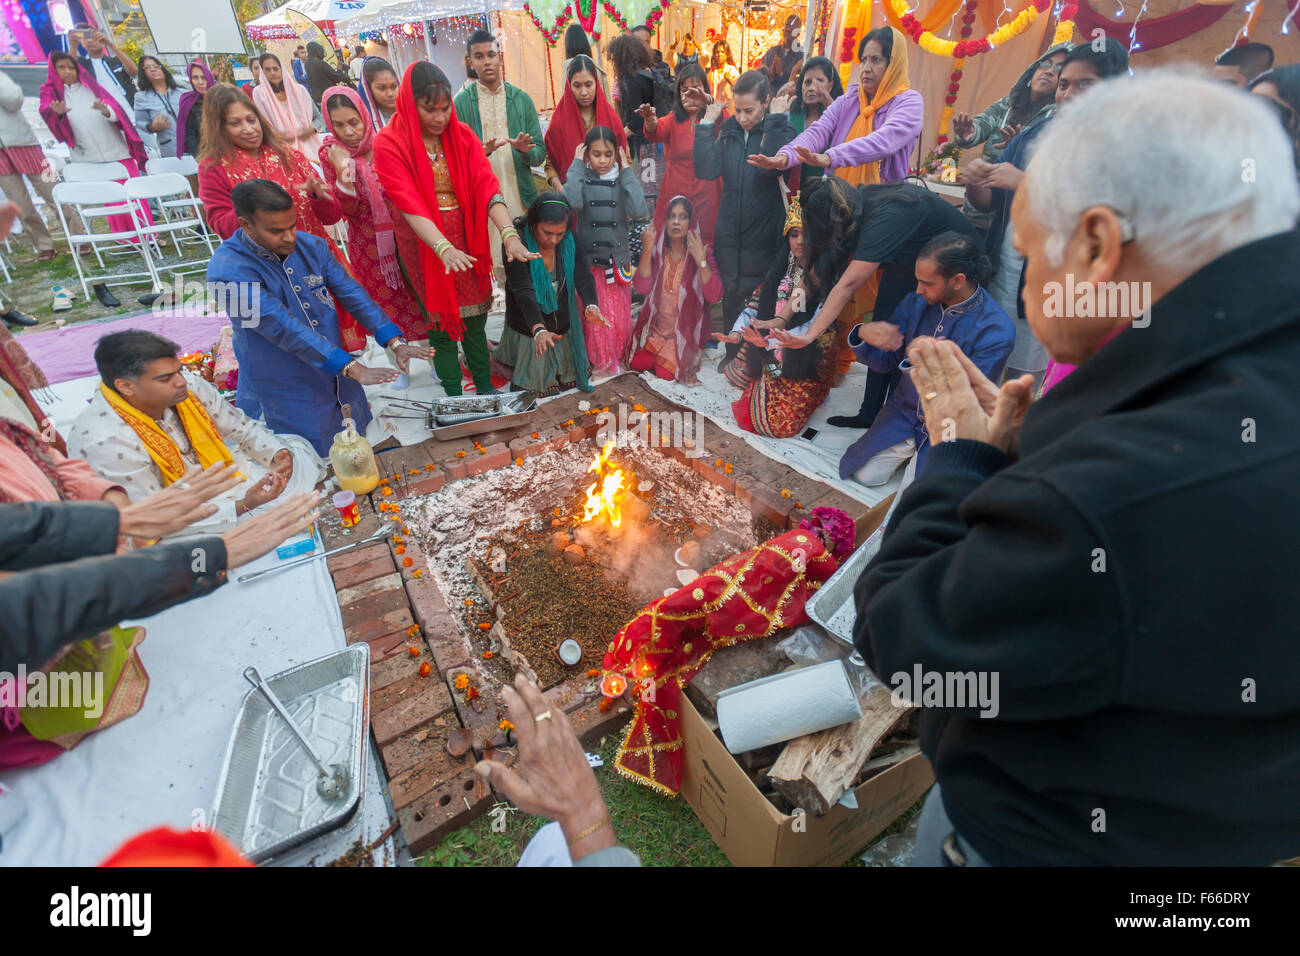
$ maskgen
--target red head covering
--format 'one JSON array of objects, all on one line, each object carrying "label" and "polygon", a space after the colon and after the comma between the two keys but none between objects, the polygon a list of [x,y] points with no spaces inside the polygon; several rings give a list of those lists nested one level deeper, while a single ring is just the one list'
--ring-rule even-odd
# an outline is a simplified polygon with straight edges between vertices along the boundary
[{"label": "red head covering", "polygon": [[[442,219],[438,207],[433,169],[423,139],[419,115],[412,87],[412,72],[425,61],[418,61],[408,67],[400,85],[393,120],[375,135],[372,164],[389,198],[400,212],[428,219],[442,230]],[[492,268],[487,231],[489,202],[501,189],[484,151],[483,144],[468,126],[459,120],[452,105],[448,125],[441,135],[441,144],[464,223],[467,248],[462,250],[477,259],[474,268],[487,279]],[[463,339],[464,327],[454,280],[432,249],[422,241],[420,254],[425,289],[417,290],[428,313],[440,315],[443,329],[454,342]]]},{"label": "red head covering", "polygon": [[[64,101],[65,86],[54,65],[55,57],[66,57],[70,54],[53,53],[49,58],[47,79],[40,89],[40,114],[55,137],[70,146],[75,146],[75,139],[70,122],[65,114],[61,115],[53,111],[51,103]],[[72,58],[77,66],[79,81],[89,89],[117,115],[120,130],[124,134],[131,157],[143,171],[148,155],[144,143],[135,128],[133,118],[127,114],[115,97],[108,93],[79,62]]]},{"label": "red head covering", "polygon": [[[190,112],[196,107],[201,109],[205,94],[192,89],[182,93],[179,100],[177,126],[176,153],[177,158],[184,156],[185,138],[185,132]],[[216,83],[215,78],[205,63],[201,60],[195,60],[188,65],[187,72],[187,80],[191,77],[195,66],[199,67],[207,82],[206,89],[211,90]]]},{"label": "red head covering", "polygon": [[[566,76],[564,91],[545,133],[544,140],[549,158],[562,183],[567,179],[567,172],[573,161],[578,145],[585,140],[587,129],[583,121],[580,108],[576,101]],[[595,124],[609,127],[614,133],[620,148],[627,149],[627,143],[623,122],[610,103],[606,94],[600,84],[599,76],[593,69],[592,74],[596,77],[595,110]]]}]

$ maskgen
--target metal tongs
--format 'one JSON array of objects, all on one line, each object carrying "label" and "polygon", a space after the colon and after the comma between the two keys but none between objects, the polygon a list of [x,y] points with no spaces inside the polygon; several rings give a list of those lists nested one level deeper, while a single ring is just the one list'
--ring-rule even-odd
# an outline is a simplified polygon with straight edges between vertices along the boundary
[{"label": "metal tongs", "polygon": [[388,402],[388,404],[406,411],[412,410],[420,412],[420,415],[394,414],[386,411],[381,413],[380,418],[417,419],[426,420],[432,408],[432,403],[421,403],[413,400],[392,395],[378,395],[377,398]]},{"label": "metal tongs", "polygon": [[386,524],[368,537],[318,554],[308,555],[290,562],[239,576],[236,580],[240,583],[288,569],[343,552],[360,546],[389,538],[396,532],[396,526],[392,524]]}]

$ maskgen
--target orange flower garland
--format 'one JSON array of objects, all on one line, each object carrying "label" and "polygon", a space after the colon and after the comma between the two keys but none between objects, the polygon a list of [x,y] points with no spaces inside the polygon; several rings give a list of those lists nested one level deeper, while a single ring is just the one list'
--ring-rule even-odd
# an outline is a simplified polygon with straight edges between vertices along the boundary
[{"label": "orange flower garland", "polygon": [[1074,19],[1078,11],[1077,3],[1069,3],[1061,9],[1051,45],[1053,46],[1072,41],[1074,30]]},{"label": "orange flower garland", "polygon": [[898,18],[903,28],[917,45],[927,52],[939,56],[961,59],[987,52],[1021,34],[1037,19],[1038,15],[1047,11],[1051,5],[1052,0],[1028,0],[1011,20],[984,37],[977,40],[950,41],[939,38],[908,12],[905,0],[888,0],[889,7]]}]

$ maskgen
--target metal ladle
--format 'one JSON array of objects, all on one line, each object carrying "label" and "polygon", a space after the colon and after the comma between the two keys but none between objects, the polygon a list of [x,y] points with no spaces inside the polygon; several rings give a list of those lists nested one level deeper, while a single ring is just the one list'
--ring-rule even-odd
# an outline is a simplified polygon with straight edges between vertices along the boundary
[{"label": "metal ladle", "polygon": [[242,673],[246,680],[264,694],[274,709],[287,724],[318,770],[318,777],[316,787],[318,793],[324,800],[332,802],[343,798],[349,791],[350,775],[348,770],[344,765],[336,763],[327,769],[295,721],[255,668],[250,666]]}]

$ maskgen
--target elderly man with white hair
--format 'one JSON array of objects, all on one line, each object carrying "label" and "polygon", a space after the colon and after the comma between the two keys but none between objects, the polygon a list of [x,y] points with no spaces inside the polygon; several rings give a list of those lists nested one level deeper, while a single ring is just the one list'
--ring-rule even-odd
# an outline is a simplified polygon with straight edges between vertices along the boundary
[{"label": "elderly man with white hair", "polygon": [[[1030,375],[995,387],[949,342],[922,338],[908,349],[933,446],[926,469],[903,495],[873,561],[856,586],[855,642],[881,680],[921,706],[921,743],[938,779],[918,825],[917,862],[922,865],[1109,864],[1263,864],[1300,855],[1300,682],[1294,571],[1300,551],[1294,492],[1300,472],[1300,236],[1294,231],[1300,203],[1289,143],[1269,109],[1223,86],[1176,71],[1109,79],[1067,105],[1042,139],[1012,206],[1016,244],[1027,260],[1024,294],[1028,321],[1053,358],[1079,367],[1040,401],[1031,404]],[[991,701],[955,694],[973,680],[994,691]]]}]

